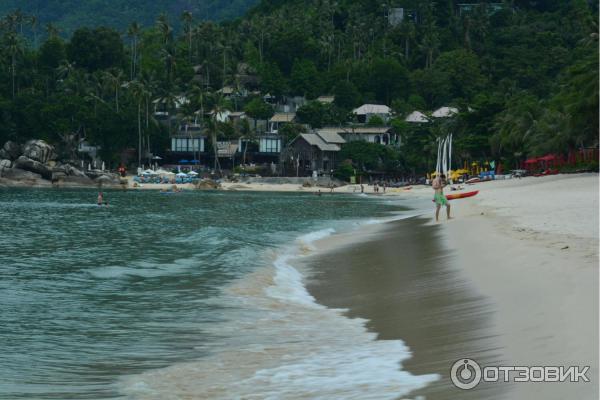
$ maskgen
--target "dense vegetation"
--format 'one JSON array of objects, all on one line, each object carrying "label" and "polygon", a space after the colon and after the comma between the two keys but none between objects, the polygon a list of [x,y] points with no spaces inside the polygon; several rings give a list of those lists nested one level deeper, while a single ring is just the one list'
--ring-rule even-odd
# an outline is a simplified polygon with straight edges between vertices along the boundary
[{"label": "dense vegetation", "polygon": [[[228,102],[215,92],[225,84],[235,84],[240,68],[258,77],[258,90],[275,96],[298,95],[311,99],[324,94],[336,95],[332,105],[310,103],[297,113],[301,121],[316,126],[346,123],[350,109],[366,102],[388,104],[397,116],[390,123],[404,140],[393,167],[419,171],[431,169],[435,155],[435,137],[453,132],[458,160],[494,158],[510,163],[530,155],[557,152],[598,144],[598,56],[597,7],[582,0],[563,1],[514,1],[497,10],[485,3],[475,5],[471,11],[460,13],[456,1],[396,1],[390,5],[404,7],[411,15],[395,27],[387,23],[390,4],[368,0],[308,0],[302,1],[264,0],[242,19],[222,23],[196,22],[196,15],[184,12],[178,22],[183,27],[178,34],[173,28],[174,21],[163,15],[146,30],[132,22],[123,36],[109,28],[80,28],[66,41],[51,28],[38,49],[33,44],[32,27],[13,13],[3,18],[0,42],[0,141],[11,139],[21,141],[34,137],[57,142],[67,133],[78,133],[103,147],[103,158],[115,161],[122,150],[138,147],[139,136],[143,137],[143,147],[161,155],[167,145],[167,127],[153,122],[153,100],[174,111],[178,95],[185,94],[191,101],[179,108],[180,120],[196,118],[195,110],[228,109],[246,110],[260,119],[269,117],[271,111],[257,98],[241,98]],[[448,105],[459,107],[459,116],[423,124],[407,124],[402,117],[413,110],[430,111]],[[211,120],[207,122],[214,138],[252,135],[253,126],[234,127]]]}]

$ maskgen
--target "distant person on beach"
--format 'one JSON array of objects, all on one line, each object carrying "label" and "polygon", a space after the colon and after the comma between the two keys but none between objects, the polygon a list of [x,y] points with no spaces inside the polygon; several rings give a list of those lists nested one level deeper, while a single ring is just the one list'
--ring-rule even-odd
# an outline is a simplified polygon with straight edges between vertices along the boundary
[{"label": "distant person on beach", "polygon": [[432,187],[434,190],[434,200],[436,204],[436,222],[440,221],[439,220],[439,212],[442,205],[446,206],[447,219],[451,219],[450,212],[450,205],[443,192],[443,189],[446,185],[445,178],[445,174],[439,174],[432,182]]},{"label": "distant person on beach", "polygon": [[103,204],[103,193],[101,192],[99,192],[97,199],[97,205],[100,206]]},{"label": "distant person on beach", "polygon": [[364,193],[364,185],[362,184],[360,185],[361,193]]}]

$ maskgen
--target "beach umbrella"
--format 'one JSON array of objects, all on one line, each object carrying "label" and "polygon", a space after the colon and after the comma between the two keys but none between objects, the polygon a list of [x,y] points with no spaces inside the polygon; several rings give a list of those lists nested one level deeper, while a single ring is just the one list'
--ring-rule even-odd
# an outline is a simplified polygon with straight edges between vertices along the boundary
[{"label": "beach umbrella", "polygon": [[162,160],[162,157],[158,156],[153,156],[152,159],[155,160]]},{"label": "beach umbrella", "polygon": [[176,173],[176,177],[187,177],[187,174],[181,172],[177,174]]},{"label": "beach umbrella", "polygon": [[187,159],[183,159],[178,161],[180,162],[178,163],[183,164],[187,164],[189,161]]},{"label": "beach umbrella", "polygon": [[154,171],[149,169],[146,170],[141,173],[144,175],[154,175],[158,174]]},{"label": "beach umbrella", "polygon": [[192,162],[190,163],[195,164],[199,164],[200,161],[196,159],[194,159],[190,161]]},{"label": "beach umbrella", "polygon": [[197,176],[198,174],[198,173],[194,171],[191,171],[187,174],[193,176]]}]

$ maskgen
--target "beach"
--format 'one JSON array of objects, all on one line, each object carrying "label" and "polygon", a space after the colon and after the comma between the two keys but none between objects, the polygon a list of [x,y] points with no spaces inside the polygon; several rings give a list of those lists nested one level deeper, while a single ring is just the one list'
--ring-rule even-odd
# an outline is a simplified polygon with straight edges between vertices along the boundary
[{"label": "beach", "polygon": [[[567,398],[596,399],[598,392],[598,174],[583,174],[479,183],[464,189],[481,191],[476,197],[452,201],[454,220],[446,221],[442,212],[440,224],[433,221],[433,212],[422,217],[388,223],[358,237],[339,238],[320,243],[321,252],[305,262],[310,277],[308,287],[319,303],[335,308],[347,309],[347,316],[367,319],[367,329],[377,333],[379,340],[403,339],[413,355],[401,367],[415,374],[436,373],[442,378],[409,396],[423,396],[427,399],[501,399],[562,399]],[[453,387],[449,379],[450,366],[457,360],[468,357],[485,366],[590,366],[588,383],[501,383],[483,382],[471,391],[463,391]],[[425,199],[432,196],[431,189],[418,188],[402,196]]]}]

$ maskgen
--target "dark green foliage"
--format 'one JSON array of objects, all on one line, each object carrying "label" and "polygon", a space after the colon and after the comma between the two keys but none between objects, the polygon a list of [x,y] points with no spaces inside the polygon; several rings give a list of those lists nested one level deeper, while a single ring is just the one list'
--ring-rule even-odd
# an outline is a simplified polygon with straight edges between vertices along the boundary
[{"label": "dark green foliage", "polygon": [[353,167],[360,171],[394,171],[399,169],[399,155],[395,149],[377,144],[364,141],[355,141],[344,144],[339,156],[341,160],[348,160],[352,163]]},{"label": "dark green foliage", "polygon": [[77,66],[84,68],[91,72],[104,69],[122,67],[124,60],[124,52],[123,43],[118,32],[104,27],[94,29],[84,28],[76,30],[73,35],[67,48],[68,59]]},{"label": "dark green foliage", "polygon": [[[249,136],[255,127],[237,128],[216,124],[203,114],[216,108],[242,110],[257,120],[267,120],[273,113],[273,107],[261,99],[267,93],[278,99],[301,94],[310,100],[322,95],[336,95],[333,105],[310,102],[296,112],[300,122],[316,127],[348,124],[350,111],[363,103],[387,104],[396,114],[390,125],[403,138],[399,154],[365,144],[347,144],[356,168],[363,169],[401,168],[415,172],[430,171],[434,166],[437,137],[454,134],[454,159],[458,162],[493,158],[511,163],[530,156],[598,145],[598,6],[582,0],[565,2],[537,1],[504,2],[500,11],[485,2],[461,14],[455,1],[405,1],[397,3],[416,16],[394,27],[387,24],[381,2],[370,0],[307,1],[264,0],[243,18],[221,24],[200,21],[211,15],[223,15],[253,2],[249,0],[234,1],[226,8],[220,0],[194,4],[187,2],[101,0],[93,2],[57,1],[36,2],[37,21],[28,17],[34,2],[7,0],[0,4],[0,140],[24,141],[34,137],[57,141],[66,133],[76,133],[103,147],[104,156],[113,158],[126,149],[137,148],[139,137],[157,153],[163,153],[177,121],[200,121],[210,125],[211,133],[219,137]],[[422,124],[404,124],[404,116],[415,110],[429,113],[441,106],[455,106],[461,111],[455,117]],[[228,102],[214,93],[224,85],[242,88],[248,79],[247,90],[261,92],[246,99],[233,95]],[[154,106],[176,115],[171,124],[154,120]],[[289,125],[284,134],[292,137],[299,132],[299,125]],[[185,95],[191,102],[176,108],[177,99]],[[1,16],[18,5],[24,12]],[[190,9],[192,14],[179,15],[183,9]],[[49,20],[57,26],[43,27]]]}]

